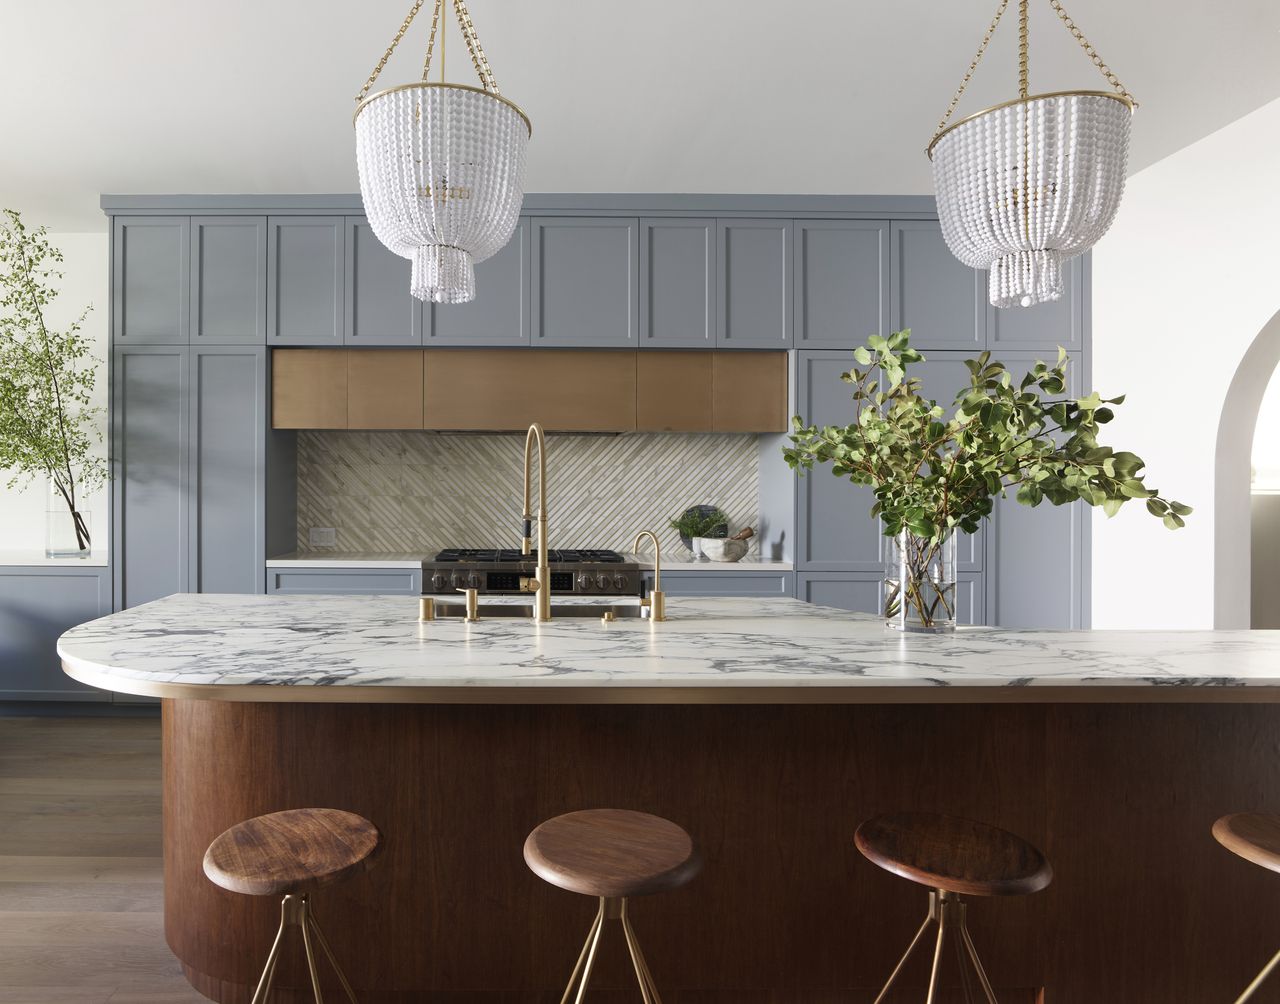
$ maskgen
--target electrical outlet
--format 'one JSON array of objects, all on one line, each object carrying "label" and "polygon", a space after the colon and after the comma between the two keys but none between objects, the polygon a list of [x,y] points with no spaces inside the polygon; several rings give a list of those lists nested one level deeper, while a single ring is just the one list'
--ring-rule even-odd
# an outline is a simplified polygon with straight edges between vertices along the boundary
[{"label": "electrical outlet", "polygon": [[308,541],[310,547],[336,547],[336,530],[333,528],[324,528],[309,528]]}]

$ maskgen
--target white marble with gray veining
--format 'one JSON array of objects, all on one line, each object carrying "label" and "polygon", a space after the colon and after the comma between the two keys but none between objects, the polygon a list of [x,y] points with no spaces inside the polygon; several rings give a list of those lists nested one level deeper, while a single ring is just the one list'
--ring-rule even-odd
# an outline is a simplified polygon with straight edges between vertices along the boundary
[{"label": "white marble with gray veining", "polygon": [[1022,631],[970,627],[948,636],[902,635],[884,629],[878,619],[786,599],[671,597],[668,621],[563,619],[544,625],[512,619],[417,622],[417,598],[374,596],[248,596],[179,594],[81,625],[64,634],[57,645],[64,664],[78,678],[127,693],[141,681],[156,692],[155,684],[249,685],[298,688],[297,700],[336,699],[308,689],[342,687],[472,688],[481,702],[485,688],[692,688],[861,688],[1151,687],[1156,701],[1159,688],[1280,686],[1280,632],[1251,631]]}]

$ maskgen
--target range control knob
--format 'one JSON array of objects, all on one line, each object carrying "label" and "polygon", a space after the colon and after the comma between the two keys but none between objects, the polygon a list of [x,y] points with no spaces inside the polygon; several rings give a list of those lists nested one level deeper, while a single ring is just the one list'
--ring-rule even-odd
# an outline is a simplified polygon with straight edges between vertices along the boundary
[{"label": "range control knob", "polygon": [[620,591],[626,590],[628,586],[627,576],[623,573],[619,572],[614,574],[613,579],[613,584],[616,589]]},{"label": "range control knob", "polygon": [[604,571],[596,574],[595,579],[596,585],[602,590],[608,589],[610,582],[609,577]]},{"label": "range control knob", "polygon": [[462,588],[466,585],[464,573],[459,572],[454,572],[451,577],[451,586],[454,588]]},{"label": "range control knob", "polygon": [[443,572],[435,572],[431,578],[431,583],[434,591],[441,592],[447,589],[449,585],[449,576]]},{"label": "range control knob", "polygon": [[580,572],[577,577],[578,590],[583,592],[590,591],[595,581],[589,572]]},{"label": "range control knob", "polygon": [[481,576],[475,572],[470,572],[466,578],[466,587],[479,589],[482,584]]}]

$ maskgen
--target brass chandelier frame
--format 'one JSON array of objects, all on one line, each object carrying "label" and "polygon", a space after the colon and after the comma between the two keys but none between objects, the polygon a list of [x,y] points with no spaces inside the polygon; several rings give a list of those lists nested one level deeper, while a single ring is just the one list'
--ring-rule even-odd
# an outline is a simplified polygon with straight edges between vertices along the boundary
[{"label": "brass chandelier frame", "polygon": [[931,160],[935,146],[944,136],[963,125],[994,111],[1053,97],[1080,95],[1110,98],[1122,102],[1133,112],[1139,105],[1067,13],[1059,0],[1049,0],[1050,6],[1093,64],[1112,86],[1112,91],[1088,90],[1070,90],[1030,95],[1029,78],[1029,0],[1019,0],[1019,97],[981,110],[950,123],[951,118],[1009,5],[1009,0],[1001,0],[976,53],[940,121],[926,151]]}]

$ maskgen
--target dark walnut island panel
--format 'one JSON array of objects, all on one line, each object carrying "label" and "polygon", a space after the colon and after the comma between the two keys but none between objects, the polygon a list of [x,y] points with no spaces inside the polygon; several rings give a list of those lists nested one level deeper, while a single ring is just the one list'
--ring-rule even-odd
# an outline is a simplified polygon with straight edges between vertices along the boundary
[{"label": "dark walnut island panel", "polygon": [[[164,696],[166,936],[192,984],[217,1001],[246,1004],[279,917],[278,904],[221,891],[200,870],[205,846],[228,825],[259,813],[308,805],[347,808],[375,822],[387,843],[374,870],[318,894],[316,909],[363,1001],[558,1002],[595,903],[548,887],[525,868],[520,847],[537,822],[577,807],[620,806],[662,814],[689,829],[707,864],[687,889],[633,904],[633,920],[667,1004],[761,1004],[794,1000],[869,1003],[923,916],[925,893],[863,861],[851,838],[863,818],[892,809],[930,809],[980,818],[1023,834],[1047,853],[1056,873],[1051,887],[1029,898],[971,902],[970,926],[1003,1003],[1162,1004],[1233,999],[1276,947],[1280,901],[1267,875],[1217,847],[1209,828],[1219,815],[1241,809],[1280,810],[1279,636],[1263,632],[1016,632],[976,629],[946,639],[887,635],[877,621],[787,600],[673,599],[668,623],[568,619],[541,626],[511,620],[418,623],[413,598],[175,596],[72,629],[59,644],[68,673],[102,687]],[[637,993],[620,944],[606,944],[590,999],[630,1002]],[[277,980],[304,1000],[301,958],[288,957]],[[898,993],[923,998],[924,962]]]}]

